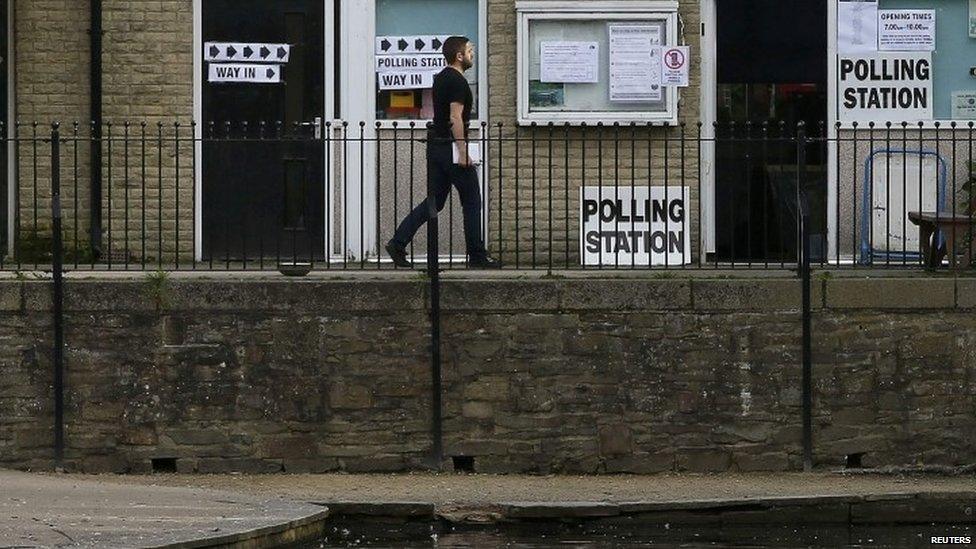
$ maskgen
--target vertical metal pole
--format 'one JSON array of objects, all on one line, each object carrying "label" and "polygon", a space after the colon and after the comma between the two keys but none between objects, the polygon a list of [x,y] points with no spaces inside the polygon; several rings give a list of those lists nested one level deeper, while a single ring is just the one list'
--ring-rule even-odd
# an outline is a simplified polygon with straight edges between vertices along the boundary
[{"label": "vertical metal pole", "polygon": [[800,270],[802,290],[802,425],[803,467],[806,472],[812,471],[812,383],[811,320],[811,286],[809,216],[810,214],[804,185],[805,181],[804,173],[806,161],[805,155],[806,141],[805,125],[801,122],[797,129],[797,196],[799,231],[801,240],[800,247]]},{"label": "vertical metal pole", "polygon": [[53,248],[52,252],[54,291],[53,301],[54,315],[54,431],[54,459],[56,467],[62,467],[64,452],[64,363],[63,350],[64,346],[63,323],[63,280],[62,217],[60,181],[60,142],[59,123],[53,123],[51,132],[52,214]]},{"label": "vertical metal pole", "polygon": [[[426,201],[428,210],[427,237],[427,265],[430,282],[431,351],[432,393],[432,448],[431,461],[434,469],[440,470],[443,459],[442,377],[440,352],[441,348],[440,301],[438,218],[436,199],[430,175],[433,171],[428,160],[427,193]],[[428,138],[427,147],[444,146],[436,137]]]}]

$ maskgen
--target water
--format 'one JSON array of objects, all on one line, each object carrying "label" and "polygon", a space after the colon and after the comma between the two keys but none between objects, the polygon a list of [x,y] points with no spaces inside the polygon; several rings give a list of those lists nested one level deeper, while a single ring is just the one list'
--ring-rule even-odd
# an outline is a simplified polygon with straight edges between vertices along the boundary
[{"label": "water", "polygon": [[[701,548],[710,547],[812,547],[849,548],[872,547],[897,548],[932,547],[932,537],[943,536],[970,537],[970,546],[976,545],[976,524],[827,525],[767,525],[679,526],[641,521],[639,517],[567,522],[546,521],[474,526],[424,522],[406,522],[401,519],[363,521],[344,519],[331,522],[323,539],[303,549],[360,547],[379,548],[481,548],[501,547],[529,549],[560,548],[606,548],[671,547]],[[960,544],[943,546],[965,547]]]}]

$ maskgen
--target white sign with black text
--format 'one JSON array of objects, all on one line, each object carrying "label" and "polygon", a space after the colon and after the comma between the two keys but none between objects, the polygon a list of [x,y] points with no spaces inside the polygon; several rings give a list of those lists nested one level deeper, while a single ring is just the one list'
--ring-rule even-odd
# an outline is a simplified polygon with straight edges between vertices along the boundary
[{"label": "white sign with black text", "polygon": [[662,68],[661,30],[658,26],[642,25],[608,24],[609,44],[609,96],[611,102],[647,102],[660,101],[664,95],[661,84]]},{"label": "white sign with black text", "polygon": [[879,10],[878,15],[878,43],[880,51],[935,51],[936,39],[936,10],[906,9],[904,10]]},{"label": "white sign with black text", "polygon": [[662,85],[676,87],[689,87],[689,69],[690,47],[686,46],[673,47],[665,48],[663,53],[662,72]]},{"label": "white sign with black text", "polygon": [[244,83],[275,84],[281,82],[281,65],[210,63],[208,81],[214,83]]},{"label": "white sign with black text", "polygon": [[637,187],[625,186],[615,187],[581,186],[581,225],[580,252],[583,266],[613,265],[618,266],[681,265],[691,263],[691,234],[687,211],[690,200],[690,187],[641,186]]},{"label": "white sign with black text", "polygon": [[418,72],[439,72],[447,66],[445,58],[440,54],[413,54],[411,55],[381,55],[375,56],[375,69],[376,73],[413,71]]},{"label": "white sign with black text", "polygon": [[542,41],[540,45],[540,81],[544,83],[594,83],[598,82],[599,64],[599,42],[577,41]]},{"label": "white sign with black text", "polygon": [[837,39],[838,53],[842,55],[849,54],[860,54],[876,52],[878,47],[878,5],[877,0],[839,0],[837,18]]},{"label": "white sign with black text", "polygon": [[930,52],[907,52],[903,53],[887,53],[862,56],[842,56],[839,60],[839,121],[844,122],[913,122],[933,119],[932,65]]},{"label": "white sign with black text", "polygon": [[377,36],[375,40],[375,55],[382,55],[411,54],[424,53],[441,53],[444,42],[450,37],[443,35],[429,35],[415,36]]},{"label": "white sign with black text", "polygon": [[269,63],[288,63],[290,58],[291,46],[287,44],[228,42],[205,42],[204,47],[204,60],[210,62],[246,62]]},{"label": "white sign with black text", "polygon": [[432,88],[435,72],[415,72],[411,71],[407,72],[399,71],[401,72],[387,72],[377,73],[380,90],[408,90]]}]

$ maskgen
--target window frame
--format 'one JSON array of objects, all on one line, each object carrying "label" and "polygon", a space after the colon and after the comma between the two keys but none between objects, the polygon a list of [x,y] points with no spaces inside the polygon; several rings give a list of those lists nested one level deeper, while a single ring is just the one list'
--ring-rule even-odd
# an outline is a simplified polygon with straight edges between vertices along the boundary
[{"label": "window frame", "polygon": [[[476,101],[478,117],[471,120],[469,128],[480,128],[482,121],[487,121],[488,95],[488,73],[489,45],[487,18],[488,0],[478,0],[478,41],[475,45],[475,68],[478,80]],[[380,119],[376,117],[378,93],[374,91],[369,98],[369,111],[374,122],[375,128],[380,130],[396,128],[400,129],[409,128],[410,122],[414,123],[416,128],[424,128],[428,123],[432,123],[432,119]],[[373,30],[371,44],[375,44],[376,33],[376,3],[372,2],[373,8],[370,13],[372,20],[369,25]],[[373,71],[371,83],[375,90],[375,71]],[[375,62],[375,50],[369,58]]]},{"label": "window frame", "polygon": [[636,123],[658,125],[677,125],[679,92],[677,87],[666,87],[666,110],[661,112],[635,111],[577,111],[531,112],[528,102],[529,92],[529,29],[532,22],[539,20],[572,20],[614,22],[664,21],[667,32],[666,46],[679,46],[678,25],[678,2],[669,0],[643,2],[638,5],[632,2],[620,1],[596,1],[583,4],[577,2],[558,0],[529,0],[516,3],[517,19],[517,120],[519,125],[558,123],[572,126],[619,123],[623,124]]}]

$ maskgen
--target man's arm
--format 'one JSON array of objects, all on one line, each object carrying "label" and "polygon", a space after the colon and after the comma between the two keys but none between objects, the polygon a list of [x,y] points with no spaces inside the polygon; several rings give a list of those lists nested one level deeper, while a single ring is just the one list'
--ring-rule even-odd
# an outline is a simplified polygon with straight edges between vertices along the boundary
[{"label": "man's arm", "polygon": [[450,109],[451,130],[455,140],[455,145],[458,151],[458,164],[462,166],[467,166],[471,165],[468,156],[468,150],[466,136],[466,129],[462,116],[464,107],[462,103],[456,102],[450,102]]}]

